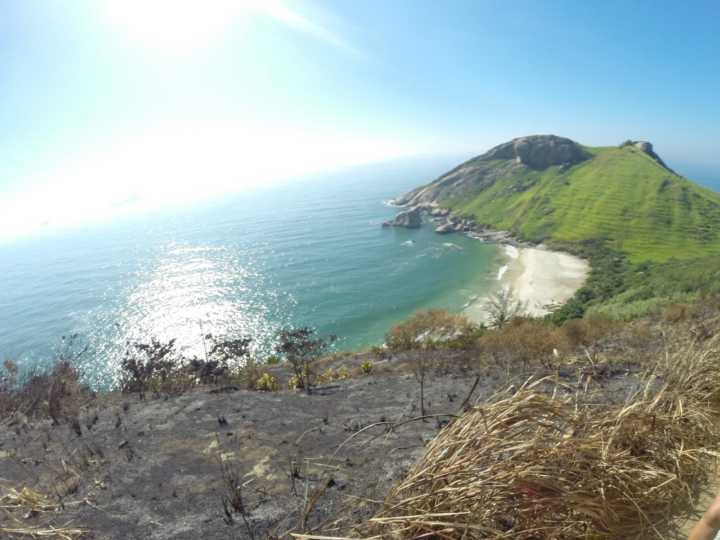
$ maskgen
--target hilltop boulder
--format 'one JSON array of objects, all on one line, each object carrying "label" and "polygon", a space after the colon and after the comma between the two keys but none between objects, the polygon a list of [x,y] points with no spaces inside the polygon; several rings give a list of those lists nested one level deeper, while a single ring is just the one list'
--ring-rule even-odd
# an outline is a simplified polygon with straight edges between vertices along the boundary
[{"label": "hilltop boulder", "polygon": [[[517,138],[493,148],[484,154],[467,161],[430,183],[414,190],[394,200],[399,205],[415,206],[420,205],[436,205],[441,201],[469,199],[493,185],[498,179],[515,176],[522,177],[528,170],[539,171],[552,166],[560,166],[563,172],[575,165],[593,157],[581,145],[567,138],[550,135],[535,135]],[[518,184],[517,189],[527,189],[524,185]]]},{"label": "hilltop boulder", "polygon": [[517,138],[495,147],[479,158],[483,160],[514,160],[536,170],[542,170],[554,165],[562,165],[579,163],[589,157],[580,145],[569,139],[552,135],[537,135]]},{"label": "hilltop boulder", "polygon": [[660,157],[654,150],[652,143],[647,141],[635,140],[628,140],[620,145],[621,148],[631,146],[643,152],[649,156],[657,162],[663,167],[674,173],[665,163]]}]

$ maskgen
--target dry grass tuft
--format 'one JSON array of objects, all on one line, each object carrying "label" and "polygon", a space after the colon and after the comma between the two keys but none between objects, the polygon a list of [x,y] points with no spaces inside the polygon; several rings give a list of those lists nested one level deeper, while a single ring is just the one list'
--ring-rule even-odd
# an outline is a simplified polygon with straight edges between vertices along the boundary
[{"label": "dry grass tuft", "polygon": [[0,536],[4,538],[41,538],[59,540],[72,540],[82,537],[85,531],[81,529],[68,526],[55,527],[51,525],[35,526],[28,525],[25,520],[43,513],[58,511],[59,505],[52,501],[45,495],[35,490],[25,487],[19,491],[11,488],[4,496],[0,497],[0,508],[7,519],[7,526],[0,524]]},{"label": "dry grass tuft", "polygon": [[39,492],[23,486],[22,490],[18,491],[12,488],[8,490],[7,494],[0,498],[0,508],[5,509],[22,509],[26,511],[36,513],[53,511],[57,509],[58,505],[49,500],[46,496]]},{"label": "dry grass tuft", "polygon": [[46,528],[42,527],[19,527],[15,528],[9,527],[8,528],[0,527],[0,533],[11,535],[18,537],[23,537],[35,539],[40,538],[55,540],[74,540],[81,537],[86,532],[82,530],[68,527],[53,527],[51,526]]},{"label": "dry grass tuft", "polygon": [[428,446],[425,455],[387,497],[384,510],[370,521],[373,533],[396,538],[457,538],[570,539],[651,538],[674,532],[675,522],[691,510],[695,488],[706,481],[712,467],[718,443],[717,413],[720,402],[720,354],[716,341],[662,360],[651,370],[646,387],[621,406],[592,405],[593,400],[552,383],[548,378],[526,384],[516,392],[508,391],[497,395],[485,405],[475,407],[445,428]]}]

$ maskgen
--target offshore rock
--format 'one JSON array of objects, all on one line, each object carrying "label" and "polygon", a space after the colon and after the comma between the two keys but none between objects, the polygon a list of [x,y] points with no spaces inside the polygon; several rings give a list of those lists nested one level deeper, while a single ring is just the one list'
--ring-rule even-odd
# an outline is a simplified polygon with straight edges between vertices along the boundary
[{"label": "offshore rock", "polygon": [[399,213],[393,220],[387,221],[382,224],[383,227],[401,227],[413,229],[419,228],[422,224],[421,208],[416,207],[409,210]]}]

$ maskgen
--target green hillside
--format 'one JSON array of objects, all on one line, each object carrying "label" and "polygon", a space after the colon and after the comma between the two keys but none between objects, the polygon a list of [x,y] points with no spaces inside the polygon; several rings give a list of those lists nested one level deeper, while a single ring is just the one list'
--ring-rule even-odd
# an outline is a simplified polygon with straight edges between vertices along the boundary
[{"label": "green hillside", "polygon": [[451,208],[454,214],[474,218],[478,224],[494,229],[511,231],[521,240],[546,243],[556,248],[576,253],[590,260],[591,272],[588,281],[556,315],[559,320],[595,312],[605,313],[617,318],[630,318],[646,314],[674,303],[690,301],[701,294],[720,294],[720,195],[692,182],[670,170],[647,142],[628,141],[617,147],[586,147],[568,139],[551,135],[539,135],[514,139],[460,165],[434,181],[397,199],[403,205],[439,205]]},{"label": "green hillside", "polygon": [[515,167],[486,187],[469,196],[439,200],[460,212],[473,215],[477,221],[499,229],[511,230],[523,238],[534,241],[551,240],[569,242],[591,239],[606,239],[609,247],[627,254],[633,262],[667,260],[671,258],[690,259],[720,252],[720,195],[697,185],[671,171],[639,148],[629,145],[624,147],[582,148],[591,155],[590,159],[569,167],[555,165],[538,171],[527,167]]}]

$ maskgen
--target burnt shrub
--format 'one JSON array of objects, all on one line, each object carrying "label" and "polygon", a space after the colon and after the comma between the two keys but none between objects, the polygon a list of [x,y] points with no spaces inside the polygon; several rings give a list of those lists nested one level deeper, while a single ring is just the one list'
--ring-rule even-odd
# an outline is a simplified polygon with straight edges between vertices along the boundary
[{"label": "burnt shrub", "polygon": [[143,399],[147,391],[153,391],[154,395],[158,395],[172,375],[178,371],[179,362],[174,339],[164,343],[153,337],[149,343],[136,342],[129,343],[123,360],[121,364],[122,371],[120,387],[123,392],[138,392]]}]

